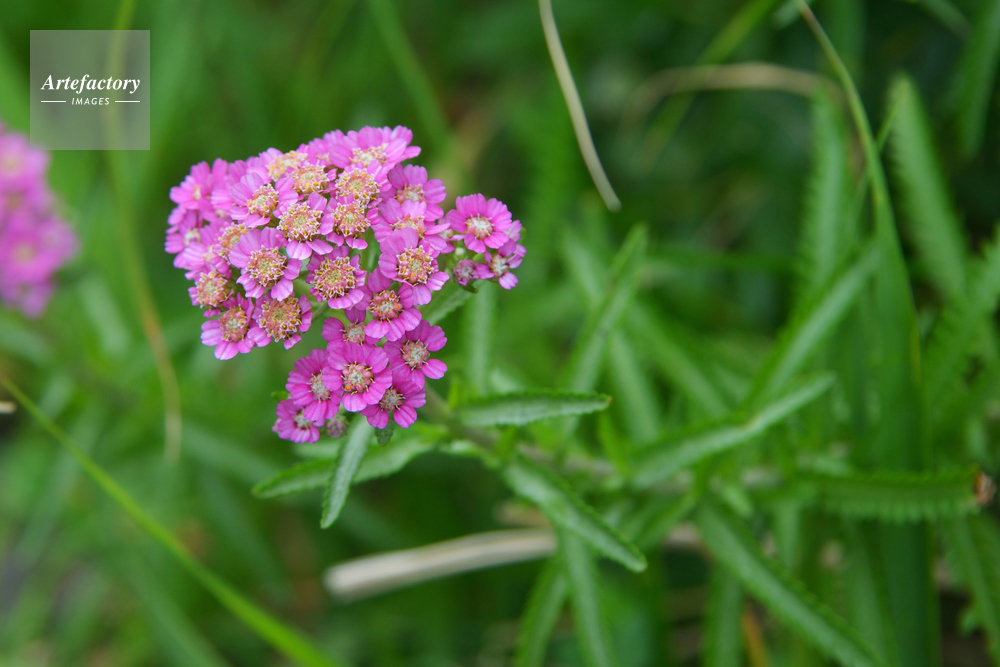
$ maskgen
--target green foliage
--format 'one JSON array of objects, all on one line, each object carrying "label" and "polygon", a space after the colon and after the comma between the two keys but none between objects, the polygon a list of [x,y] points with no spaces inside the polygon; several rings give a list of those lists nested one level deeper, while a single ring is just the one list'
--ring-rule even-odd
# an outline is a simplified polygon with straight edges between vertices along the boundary
[{"label": "green foliage", "polygon": [[488,397],[459,406],[456,410],[457,419],[468,426],[481,427],[508,425],[521,426],[548,419],[593,413],[606,409],[611,402],[611,398],[605,395],[546,391],[534,391],[515,394]]},{"label": "green foliage", "polygon": [[612,648],[600,601],[596,562],[585,541],[576,535],[567,531],[559,532],[560,557],[568,584],[574,619],[577,640],[584,658],[585,664],[589,667],[615,667],[618,663]]},{"label": "green foliage", "polygon": [[827,655],[843,664],[857,667],[881,664],[852,628],[810,593],[786,571],[763,554],[753,536],[740,524],[738,519],[716,504],[706,502],[701,505],[695,515],[695,520],[702,537],[715,558],[734,575],[745,588],[805,639]]},{"label": "green foliage", "polygon": [[1000,574],[997,569],[997,564],[1000,560],[1000,530],[994,518],[985,515],[976,517],[959,517],[943,523],[943,528],[949,554],[959,576],[971,591],[977,621],[989,638],[989,648],[994,661],[1000,662]]},{"label": "green foliage", "polygon": [[565,481],[547,469],[519,454],[505,465],[501,473],[505,481],[519,496],[536,504],[553,524],[578,537],[602,554],[617,561],[633,571],[643,571],[646,566],[646,560],[636,547],[625,539],[592,508],[583,502]]},{"label": "green foliage", "polygon": [[1000,54],[1000,1],[986,0],[981,3],[973,24],[973,29],[966,42],[962,59],[957,68],[955,82],[957,103],[956,120],[961,150],[968,157],[978,150],[983,140],[990,95],[994,86]]},{"label": "green foliage", "polygon": [[537,577],[533,586],[521,620],[518,634],[516,663],[518,667],[541,667],[545,662],[549,641],[567,599],[569,590],[564,570],[559,559],[551,559]]},{"label": "green foliage", "polygon": [[322,504],[321,528],[328,528],[334,523],[340,514],[345,502],[349,491],[363,459],[368,451],[374,429],[368,424],[367,420],[357,417],[347,434],[343,451],[332,474],[328,480]]}]

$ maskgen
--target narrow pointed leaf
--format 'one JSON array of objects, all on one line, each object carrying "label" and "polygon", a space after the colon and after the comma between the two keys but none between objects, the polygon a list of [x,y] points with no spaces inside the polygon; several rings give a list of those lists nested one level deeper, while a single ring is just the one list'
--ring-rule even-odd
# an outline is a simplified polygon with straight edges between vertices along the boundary
[{"label": "narrow pointed leaf", "polygon": [[323,458],[310,460],[281,471],[262,481],[253,487],[252,493],[259,498],[277,498],[327,486],[337,461]]},{"label": "narrow pointed leaf", "polygon": [[347,436],[347,440],[343,451],[335,469],[329,479],[322,505],[321,528],[327,528],[335,522],[342,509],[353,481],[363,458],[367,452],[374,430],[363,416],[358,415],[355,422]]},{"label": "narrow pointed leaf", "polygon": [[937,153],[928,117],[915,84],[908,78],[900,78],[895,84],[891,97],[898,101],[897,111],[890,135],[893,173],[898,184],[903,216],[919,251],[921,259],[936,287],[950,300],[956,301],[964,298],[966,279],[966,243],[962,236],[961,227]]},{"label": "narrow pointed leaf", "polygon": [[734,515],[714,502],[706,500],[695,513],[695,522],[706,545],[716,559],[733,574],[750,593],[788,626],[821,652],[845,665],[853,667],[873,667],[881,664],[870,649],[850,626],[809,592],[782,567],[764,555],[754,538]]},{"label": "narrow pointed leaf", "polygon": [[752,405],[772,395],[799,371],[847,313],[867,283],[878,262],[878,251],[869,245],[861,254],[857,260],[828,284],[826,288],[818,292],[814,300],[802,308],[797,316],[785,329],[754,382],[747,404]]},{"label": "narrow pointed leaf", "polygon": [[711,574],[711,580],[708,607],[705,620],[705,632],[702,640],[703,654],[701,663],[702,667],[743,667],[743,642],[740,622],[744,607],[745,597],[739,581],[728,570],[721,568],[714,568]]},{"label": "narrow pointed leaf", "polygon": [[602,394],[579,394],[549,391],[535,391],[489,397],[460,406],[456,411],[457,419],[468,426],[483,427],[510,425],[519,426],[547,419],[593,413],[606,409],[610,403],[610,397]]},{"label": "narrow pointed leaf", "polygon": [[833,385],[833,377],[827,374],[802,385],[759,409],[745,419],[733,419],[700,427],[651,448],[646,456],[635,462],[636,473],[632,483],[639,487],[646,487],[666,479],[706,458],[748,443],[765,432],[769,428],[785,419],[819,396]]},{"label": "narrow pointed leaf", "polygon": [[966,41],[964,51],[957,70],[957,125],[961,151],[968,157],[978,151],[983,138],[990,95],[994,86],[1000,54],[1000,0],[983,0],[979,5],[979,12],[974,21],[972,32]]},{"label": "narrow pointed leaf", "polygon": [[560,554],[569,588],[575,623],[575,633],[585,664],[589,667],[613,667],[617,664],[601,607],[598,583],[596,562],[587,544],[575,534],[565,531],[559,531]]},{"label": "narrow pointed leaf", "polygon": [[580,537],[599,552],[634,571],[642,571],[646,566],[645,558],[635,546],[626,540],[574,492],[565,481],[544,467],[518,454],[501,471],[503,479],[519,496],[536,504],[553,524]]},{"label": "narrow pointed leaf", "polygon": [[532,588],[527,606],[522,616],[518,633],[516,661],[517,667],[542,667],[545,663],[546,655],[553,631],[568,597],[568,583],[559,559],[554,557],[547,563],[538,576]]},{"label": "narrow pointed leaf", "polygon": [[1000,561],[1000,527],[992,516],[984,515],[975,517],[960,517],[943,523],[943,532],[950,559],[953,563],[961,580],[970,590],[977,619],[987,637],[989,650],[994,662],[1000,664],[1000,571],[997,566]]}]

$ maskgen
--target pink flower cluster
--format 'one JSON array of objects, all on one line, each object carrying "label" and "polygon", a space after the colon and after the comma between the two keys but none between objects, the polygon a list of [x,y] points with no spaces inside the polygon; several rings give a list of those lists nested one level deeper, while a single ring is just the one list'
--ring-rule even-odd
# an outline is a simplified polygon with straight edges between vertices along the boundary
[{"label": "pink flower cluster", "polygon": [[31,148],[25,136],[6,130],[0,123],[0,300],[5,306],[17,308],[30,317],[37,317],[44,311],[54,286],[53,275],[77,249],[77,239],[72,230],[54,211],[54,199],[46,181],[48,153]]},{"label": "pink flower cluster", "polygon": [[451,276],[464,287],[474,280],[495,280],[508,290],[518,283],[513,271],[526,253],[520,242],[521,226],[502,203],[479,194],[457,198],[455,210],[444,213],[445,187],[440,179],[429,179],[425,168],[401,163],[420,154],[409,129],[399,126],[332,132],[286,153],[271,149],[244,161],[199,163],[169,195],[177,205],[169,217],[165,248],[193,285],[189,290],[192,303],[205,311],[201,340],[214,348],[217,359],[228,359],[274,341],[291,349],[312,324],[315,313],[330,309],[321,332],[328,345],[298,360],[286,383],[289,398],[279,403],[274,432],[295,442],[316,442],[322,430],[338,435],[344,428],[338,411],[361,412],[374,427],[386,428],[390,415],[400,427],[409,427],[425,400],[424,380],[442,378],[446,365],[430,356],[447,342],[443,330],[424,321],[419,307],[428,304]]}]

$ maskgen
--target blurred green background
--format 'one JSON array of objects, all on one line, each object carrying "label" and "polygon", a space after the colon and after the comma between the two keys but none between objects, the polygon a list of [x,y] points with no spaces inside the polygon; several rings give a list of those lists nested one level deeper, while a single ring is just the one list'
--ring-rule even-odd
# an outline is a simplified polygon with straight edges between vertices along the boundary
[{"label": "blurred green background", "polygon": [[[431,452],[397,475],[357,486],[333,529],[319,530],[319,491],[278,503],[252,498],[249,487],[298,459],[272,432],[275,400],[295,359],[321,344],[318,325],[291,352],[274,345],[222,363],[199,340],[201,314],[189,304],[186,280],[162,248],[170,191],[197,161],[242,159],[271,147],[287,150],[335,128],[403,124],[412,127],[422,163],[456,195],[480,192],[502,199],[526,228],[519,288],[498,295],[487,391],[555,386],[595,298],[565,248],[583,245],[599,277],[634,224],[645,222],[651,241],[639,277],[639,297],[691,350],[731,403],[740,397],[794,305],[796,250],[813,143],[810,96],[774,90],[699,91],[674,132],[659,98],[644,112],[637,96],[665,69],[693,66],[734,15],[749,21],[721,60],[763,62],[828,76],[821,50],[793,7],[756,0],[555,2],[555,16],[597,147],[623,208],[607,211],[587,174],[543,36],[537,5],[527,0],[266,2],[170,0],[137,4],[127,26],[152,31],[152,149],[133,153],[54,152],[49,177],[83,243],[43,318],[32,322],[13,312],[0,312],[0,367],[207,565],[335,655],[358,665],[506,665],[511,659],[520,616],[541,563],[526,563],[447,578],[350,604],[335,602],[321,586],[323,568],[345,559],[509,526],[510,490],[478,462]],[[0,416],[0,665],[288,665],[224,609],[118,511],[24,411]],[[855,77],[874,125],[883,120],[890,79],[902,69],[912,75],[929,109],[946,174],[972,248],[989,235],[1000,211],[997,97],[990,87],[982,143],[964,156],[957,74],[974,22],[998,3],[987,1],[816,0],[815,9]],[[602,563],[601,596],[620,665],[698,664],[708,590],[706,558],[696,550],[671,548],[649,551],[650,569],[639,575]],[[115,2],[5,2],[0,9],[0,120],[26,132],[29,29],[109,29],[123,11]],[[657,356],[639,342],[630,368],[608,362],[596,386],[614,397],[607,426],[640,443],[704,417],[679,390]],[[180,462],[164,461],[164,396],[142,317],[152,304],[179,384],[184,436]],[[941,593],[944,660],[947,665],[988,665],[982,634],[961,635],[956,617],[968,596],[954,586]],[[442,322],[450,340],[442,355],[451,373],[433,386],[445,397],[468,369],[466,318],[460,310]],[[941,302],[903,235],[924,333]],[[568,611],[556,625],[549,660],[558,665],[583,665]],[[992,414],[979,420],[980,464],[994,474],[997,451]],[[599,451],[598,418],[583,420],[582,445]],[[136,248],[148,287],[136,282],[127,258]],[[792,650],[777,653],[772,664],[803,664]],[[768,642],[783,631],[767,621]]]}]

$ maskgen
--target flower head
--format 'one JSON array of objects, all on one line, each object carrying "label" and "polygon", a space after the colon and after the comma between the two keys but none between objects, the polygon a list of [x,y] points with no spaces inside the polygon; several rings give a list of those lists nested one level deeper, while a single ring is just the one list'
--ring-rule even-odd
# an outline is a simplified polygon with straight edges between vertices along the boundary
[{"label": "flower head", "polygon": [[423,242],[435,255],[450,252],[454,249],[442,235],[451,227],[446,221],[432,226],[426,215],[426,204],[406,200],[402,204],[391,198],[380,203],[378,210],[379,215],[373,228],[376,240],[381,243],[396,231],[405,228],[412,228],[417,232],[419,240]]},{"label": "flower head", "polygon": [[315,349],[307,356],[296,361],[286,384],[291,400],[304,409],[304,418],[315,421],[332,419],[338,412],[340,405],[340,396],[332,392],[324,386],[322,380],[323,370],[326,365],[328,353],[325,349]]},{"label": "flower head", "polygon": [[448,278],[448,274],[438,270],[438,265],[433,253],[419,239],[417,232],[411,228],[404,228],[397,231],[381,243],[381,254],[379,260],[379,270],[388,279],[401,281],[413,294],[414,305],[423,305],[431,302],[431,290],[440,290]]},{"label": "flower head", "polygon": [[386,389],[381,399],[376,403],[367,406],[362,412],[366,417],[370,425],[377,428],[385,428],[388,424],[388,418],[390,414],[398,425],[403,428],[407,428],[415,422],[417,417],[415,409],[424,405],[427,400],[423,386],[394,373],[391,385]]},{"label": "flower head", "polygon": [[412,131],[402,126],[376,128],[368,126],[357,131],[331,136],[329,141],[331,162],[344,170],[354,166],[364,166],[376,161],[380,166],[387,165],[390,169],[403,160],[415,157],[421,152],[419,147],[409,145],[412,140]]},{"label": "flower head", "polygon": [[329,342],[328,349],[332,349],[344,343],[363,344],[375,345],[379,340],[366,334],[364,322],[366,317],[366,311],[352,308],[344,311],[347,323],[332,317],[326,320],[323,326],[322,334],[324,339]]},{"label": "flower head", "polygon": [[398,340],[405,332],[414,329],[421,320],[420,312],[414,307],[412,291],[392,289],[392,280],[383,275],[380,270],[374,270],[368,277],[363,304],[373,318],[365,327],[366,334],[377,339],[385,336],[389,341]]},{"label": "flower head", "polygon": [[421,321],[419,325],[396,341],[386,343],[385,348],[394,376],[399,376],[423,387],[426,378],[437,379],[443,377],[448,367],[440,360],[430,358],[430,354],[443,348],[447,340],[441,327],[431,325],[425,321]]},{"label": "flower head", "polygon": [[232,219],[241,221],[248,227],[257,227],[268,224],[272,215],[281,215],[287,206],[297,200],[297,195],[293,189],[291,179],[284,179],[273,185],[256,172],[249,172],[236,184],[231,188],[230,195],[233,203],[230,213]]},{"label": "flower head", "polygon": [[400,205],[408,201],[425,204],[425,217],[428,222],[435,221],[443,217],[443,210],[439,205],[446,197],[446,188],[440,179],[428,179],[427,171],[424,167],[413,165],[397,165],[387,175],[387,179],[393,188],[392,196]]},{"label": "flower head", "polygon": [[280,438],[299,443],[318,441],[320,436],[319,427],[324,422],[311,420],[305,416],[305,408],[298,405],[292,400],[288,399],[278,403],[277,410],[277,419],[272,429]]},{"label": "flower head", "polygon": [[293,295],[283,299],[265,298],[259,300],[254,315],[255,325],[248,334],[258,346],[266,346],[271,340],[283,342],[285,349],[289,349],[302,339],[300,334],[308,330],[312,321],[311,303],[305,294],[297,299]]},{"label": "flower head", "polygon": [[363,299],[364,293],[362,289],[367,273],[359,267],[359,256],[349,256],[349,247],[342,246],[334,249],[325,256],[314,255],[308,266],[308,281],[311,285],[310,292],[320,301],[326,301],[329,307],[337,309],[351,308]]},{"label": "flower head", "polygon": [[230,359],[238,353],[248,353],[256,344],[248,335],[253,323],[252,316],[254,308],[253,302],[239,295],[235,295],[224,302],[220,305],[221,314],[219,318],[207,321],[202,325],[201,341],[206,345],[215,347],[215,357],[221,360]]},{"label": "flower head", "polygon": [[484,252],[487,247],[498,248],[508,241],[509,237],[504,232],[510,228],[512,223],[511,215],[506,206],[495,199],[486,200],[482,194],[456,198],[456,210],[451,211],[445,216],[452,230],[463,236],[463,241],[468,249],[477,253]]},{"label": "flower head", "polygon": [[333,231],[333,220],[322,217],[327,205],[327,199],[316,193],[311,193],[306,201],[293,203],[288,206],[281,215],[278,229],[287,241],[286,251],[289,257],[302,260],[309,259],[313,252],[323,255],[330,252],[333,248],[324,238]]},{"label": "flower head", "polygon": [[381,192],[389,188],[386,176],[388,169],[381,165],[376,159],[364,165],[355,165],[340,173],[335,182],[336,196],[340,198],[353,197],[354,202],[361,206],[366,207],[378,198]]},{"label": "flower head", "polygon": [[232,265],[243,270],[237,282],[245,287],[247,296],[255,298],[263,296],[267,291],[273,299],[285,299],[293,293],[293,281],[301,272],[301,260],[288,258],[280,252],[285,241],[280,232],[274,228],[251,229],[241,237],[236,245],[229,253],[229,260]]},{"label": "flower head", "polygon": [[327,365],[323,372],[323,384],[330,392],[341,394],[343,407],[350,412],[359,412],[367,406],[379,402],[391,382],[391,374],[387,369],[388,361],[384,350],[375,346],[345,343],[330,349]]},{"label": "flower head", "polygon": [[346,245],[359,250],[367,248],[367,242],[363,238],[377,215],[377,209],[367,209],[365,204],[351,196],[339,198],[330,202],[326,216],[332,229],[328,237],[338,245]]},{"label": "flower head", "polygon": [[476,263],[477,277],[481,279],[497,279],[503,289],[511,289],[517,285],[518,279],[511,271],[519,266],[526,252],[523,246],[512,240],[493,252],[487,251],[485,255],[485,263]]}]

